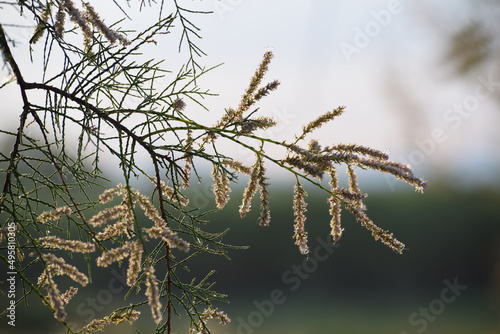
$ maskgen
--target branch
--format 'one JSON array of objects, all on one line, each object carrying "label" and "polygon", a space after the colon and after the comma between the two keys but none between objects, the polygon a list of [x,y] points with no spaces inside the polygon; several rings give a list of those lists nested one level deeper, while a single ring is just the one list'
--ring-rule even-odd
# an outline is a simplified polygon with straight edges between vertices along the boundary
[{"label": "branch", "polygon": [[3,209],[3,203],[10,188],[12,173],[15,168],[16,162],[19,152],[19,146],[20,146],[27,117],[30,112],[29,102],[24,87],[25,83],[18,66],[14,59],[9,47],[2,25],[0,23],[0,48],[5,60],[9,65],[14,73],[21,90],[21,93],[24,105],[22,114],[20,116],[20,124],[10,157],[9,165],[7,172],[5,181],[0,199],[0,214]]},{"label": "branch", "polygon": [[100,249],[103,250],[103,249],[96,237],[95,233],[87,223],[70,192],[60,169],[55,160],[43,127],[43,123],[36,113],[30,108],[30,104],[26,92],[33,84],[26,83],[16,62],[11,52],[2,26],[0,24],[0,46],[6,62],[10,65],[15,75],[20,88],[24,106],[23,107],[23,112],[20,117],[21,119],[16,138],[11,155],[7,174],[2,193],[0,197],[0,214],[3,209],[3,202],[10,187],[12,174],[15,169],[16,162],[19,154],[19,149],[27,117],[29,113],[34,117],[39,126],[48,150],[51,161],[58,173],[70,199],[80,216],[83,222],[87,227],[93,238]]},{"label": "branch", "polygon": [[103,119],[114,126],[117,129],[125,133],[126,134],[140,145],[153,157],[159,157],[162,159],[167,160],[170,164],[174,164],[176,168],[181,169],[174,162],[171,158],[165,155],[155,152],[153,147],[144,141],[141,136],[138,136],[132,131],[118,121],[112,118],[105,112],[84,100],[76,96],[58,88],[49,85],[38,83],[25,83],[26,89],[40,89],[53,92],[64,97],[69,99],[86,108],[94,112],[99,118]]},{"label": "branch", "polygon": [[[171,287],[172,283],[171,278],[170,248],[167,242],[165,242],[165,253],[166,265],[167,273],[166,271],[167,279],[167,324],[166,322],[167,328],[167,334],[171,334],[171,298],[170,300],[171,294]],[[158,161],[153,156],[153,162],[155,170],[156,186],[158,191],[159,203],[160,207],[161,215],[164,221],[167,222],[167,218],[165,212],[164,204],[163,199],[163,193],[161,185],[161,179],[158,165]]]}]

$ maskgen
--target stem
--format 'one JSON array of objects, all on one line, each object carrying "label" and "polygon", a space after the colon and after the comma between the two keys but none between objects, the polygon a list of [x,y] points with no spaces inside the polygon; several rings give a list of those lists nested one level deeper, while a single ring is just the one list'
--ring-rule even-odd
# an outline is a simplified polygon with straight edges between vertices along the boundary
[{"label": "stem", "polygon": [[14,59],[9,47],[2,25],[0,23],[0,48],[4,56],[5,61],[9,64],[15,75],[20,89],[24,105],[22,114],[20,116],[20,124],[10,157],[9,165],[6,176],[2,192],[0,196],[0,214],[3,209],[3,203],[10,188],[12,174],[15,169],[16,162],[18,157],[21,140],[27,117],[30,111],[29,104],[25,89],[25,83],[18,66]]},{"label": "stem", "polygon": [[[165,242],[165,254],[166,264],[167,274],[166,272],[167,278],[167,334],[171,334],[171,298],[170,300],[171,294],[171,277],[170,270],[171,272],[170,253],[170,248],[167,242]],[[155,172],[158,194],[159,198],[159,202],[161,214],[164,221],[167,222],[167,218],[165,213],[165,209],[163,203],[163,195],[161,187],[161,180],[159,168],[158,163],[155,156],[152,156]]]}]

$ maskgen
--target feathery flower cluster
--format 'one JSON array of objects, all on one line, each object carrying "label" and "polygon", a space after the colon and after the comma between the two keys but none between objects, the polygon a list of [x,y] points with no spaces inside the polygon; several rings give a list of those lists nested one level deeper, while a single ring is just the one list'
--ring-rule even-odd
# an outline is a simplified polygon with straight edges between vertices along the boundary
[{"label": "feathery flower cluster", "polygon": [[242,204],[240,206],[239,211],[241,218],[244,218],[250,210],[251,205],[251,201],[258,189],[258,177],[260,173],[259,161],[258,159],[253,168],[248,184],[244,191],[243,196]]},{"label": "feathery flower cluster", "polygon": [[[188,199],[182,194],[166,184],[163,180],[160,180],[160,186],[162,190],[163,197],[173,202],[176,202],[183,206],[187,206],[189,203],[189,199]],[[158,186],[155,178],[149,177],[150,181],[156,186]]]},{"label": "feathery flower cluster", "polygon": [[345,106],[341,106],[329,112],[323,114],[313,121],[309,123],[303,127],[303,132],[301,136],[301,138],[302,138],[309,133],[316,129],[320,127],[324,124],[332,120],[337,116],[341,115],[344,111],[345,110]]},{"label": "feathery flower cluster", "polygon": [[277,80],[274,80],[266,85],[265,87],[260,88],[254,96],[253,99],[253,101],[251,101],[251,105],[252,104],[266,96],[272,91],[276,90],[280,84],[281,83]]},{"label": "feathery flower cluster", "polygon": [[83,242],[75,240],[66,240],[59,238],[55,236],[49,236],[43,237],[38,239],[42,246],[49,247],[57,249],[68,250],[73,252],[86,253],[90,253],[95,251],[95,245],[91,243]]},{"label": "feathery flower cluster", "polygon": [[[46,25],[48,21],[49,16],[51,12],[52,2],[48,2],[46,7],[43,10],[40,16],[39,21],[33,33],[33,35],[30,41],[30,43],[34,44],[38,42],[43,35],[43,31],[46,29]],[[58,33],[57,26],[56,24],[56,33]]]},{"label": "feathery flower cluster", "polygon": [[261,211],[260,216],[258,221],[260,226],[269,226],[271,218],[270,213],[270,195],[268,189],[270,183],[266,181],[268,178],[264,176],[266,170],[263,165],[263,162],[261,161],[258,178],[258,182],[260,189],[260,207]]},{"label": "feathery flower cluster", "polygon": [[[91,221],[93,225],[100,225],[108,220],[118,218],[123,219],[112,225],[108,226],[101,232],[97,234],[97,239],[102,240],[124,233],[129,228],[134,226],[128,223],[133,220],[132,211],[128,199],[128,193],[124,191],[124,187],[119,185],[116,189],[107,189],[100,197],[100,202],[105,203],[111,201],[116,194],[123,194],[122,203],[126,203],[104,210],[93,217]],[[155,226],[143,229],[150,238],[160,238],[171,247],[176,247],[188,253],[190,245],[168,227],[165,221],[147,196],[143,195],[138,191],[131,188],[132,204],[138,203],[147,218],[153,222]],[[129,257],[129,265],[127,271],[127,285],[132,286],[136,283],[141,269],[144,250],[141,240],[135,241],[126,241],[119,247],[111,249],[103,253],[96,261],[98,266],[106,267],[115,262]],[[161,307],[157,281],[152,266],[147,265],[144,271],[146,275],[146,292],[155,322],[159,323],[161,319]],[[189,202],[178,192],[176,192],[161,180],[159,187],[166,198],[184,205]],[[91,322],[85,330],[89,332],[101,329],[112,320],[106,318]],[[156,185],[155,179],[149,178]]]},{"label": "feathery flower cluster", "polygon": [[229,159],[224,159],[220,162],[225,165],[229,167],[237,172],[247,175],[251,174],[252,170],[252,167],[244,165],[241,161],[237,160]]},{"label": "feathery flower cluster", "polygon": [[363,198],[367,196],[366,194],[362,194],[360,189],[359,188],[358,179],[356,174],[352,165],[348,164],[346,172],[348,176],[349,182],[348,180],[349,186],[349,192],[354,195],[351,199],[355,207],[358,207],[364,210],[366,209],[366,207],[362,201]]},{"label": "feathery flower cluster", "polygon": [[229,194],[231,191],[230,186],[229,188],[230,183],[229,179],[226,173],[220,172],[216,165],[214,165],[211,176],[214,183],[212,187],[212,190],[215,195],[215,199],[216,203],[218,209],[222,209],[226,205],[230,198]]},{"label": "feathery flower cluster", "polygon": [[295,244],[298,245],[301,254],[309,254],[309,248],[307,244],[308,240],[307,233],[305,230],[305,223],[306,219],[305,215],[307,203],[305,202],[305,198],[307,194],[300,183],[297,183],[294,187],[294,198],[293,202],[294,218],[295,223],[294,226],[294,232]]},{"label": "feathery flower cluster", "polygon": [[244,218],[246,214],[250,211],[251,201],[254,196],[259,188],[261,192],[261,199],[264,199],[265,203],[261,203],[261,217],[259,220],[259,224],[266,227],[269,223],[270,218],[269,211],[269,200],[268,202],[269,195],[267,189],[268,183],[264,182],[267,178],[264,176],[265,170],[262,159],[258,154],[257,156],[256,163],[254,164],[247,187],[244,191],[242,202],[239,211],[241,218]]},{"label": "feathery flower cluster", "polygon": [[[236,121],[240,121],[241,119],[241,115],[238,115],[234,109],[232,108],[227,108],[226,110],[225,108],[225,113],[221,119],[214,125],[214,128],[218,128],[216,129],[222,128]],[[209,138],[213,140],[217,137],[212,133],[211,135],[209,134],[211,138]]]},{"label": "feathery flower cluster", "polygon": [[[186,252],[189,252],[189,243],[185,241],[169,228],[164,220],[156,208],[152,204],[146,196],[141,194],[137,190],[135,196],[141,207],[144,211],[144,213],[150,220],[154,222],[154,226],[145,230],[151,238],[160,238],[169,244],[169,246],[178,248]],[[173,193],[173,189],[169,188],[162,180],[161,187],[167,196],[185,199],[185,198]],[[180,202],[184,204],[188,202]]]},{"label": "feathery flower cluster", "polygon": [[61,296],[56,284],[50,276],[47,279],[47,291],[48,295],[47,296],[48,301],[54,310],[54,317],[61,321],[65,319],[67,314],[64,307],[65,305],[63,298]]},{"label": "feathery flower cluster", "polygon": [[143,247],[140,241],[127,241],[120,247],[115,248],[105,252],[96,260],[97,265],[101,267],[108,267],[111,263],[123,260],[124,258],[129,257],[129,266],[127,272],[127,285],[132,286],[136,281],[140,271],[141,267],[143,251]]},{"label": "feathery flower cluster", "polygon": [[258,91],[254,97],[254,92],[260,84],[265,74],[268,70],[268,67],[271,61],[274,56],[271,50],[264,53],[264,57],[258,68],[251,79],[249,86],[243,95],[239,106],[236,112],[236,114],[241,116],[244,112],[248,110],[257,100],[267,95],[269,91],[274,90],[278,87],[280,81],[274,81]]},{"label": "feathery flower cluster", "polygon": [[[92,38],[92,30],[89,25],[89,23],[95,27],[96,27],[100,34],[104,36],[112,44],[118,42],[122,45],[129,45],[130,41],[122,34],[108,27],[101,19],[93,7],[87,2],[83,2],[84,11],[79,10],[72,0],[56,0],[58,8],[54,25],[56,36],[63,39],[66,14],[67,11],[71,20],[82,30],[84,39],[85,45],[89,45]],[[51,11],[52,2],[48,2],[47,5],[40,16],[40,21],[34,32],[31,43],[35,43],[38,42],[43,33],[46,24],[48,24]]]},{"label": "feathery flower cluster", "polygon": [[321,154],[317,151],[318,147],[313,142],[309,144],[309,150],[304,149],[295,144],[288,144],[284,141],[283,143],[290,151],[296,154],[292,156],[289,156],[283,160],[284,163],[303,170],[306,174],[321,180],[325,172],[332,167],[333,156],[325,154]]},{"label": "feathery flower cluster", "polygon": [[63,275],[63,272],[56,267],[56,266],[52,264],[48,264],[45,268],[41,275],[38,278],[38,286],[40,287],[45,286],[48,282],[48,280],[50,277]]},{"label": "feathery flower cluster", "polygon": [[[274,56],[271,50],[264,53],[263,59],[258,68],[252,77],[249,85],[242,97],[238,108],[235,110],[231,108],[226,109],[226,113],[214,126],[214,128],[221,129],[234,122],[241,122],[243,119],[243,115],[251,106],[274,90],[279,86],[280,82],[276,80],[269,83],[265,86],[257,90],[266,72],[271,61]],[[265,128],[276,125],[276,122],[270,118],[263,117],[255,120],[248,120],[243,123],[241,131],[244,133],[249,133],[258,128]],[[215,135],[213,133],[208,139],[215,139]]]},{"label": "feathery flower cluster", "polygon": [[44,260],[47,264],[45,271],[47,271],[46,275],[49,281],[51,277],[53,272],[64,274],[71,278],[74,281],[82,285],[83,286],[87,285],[89,281],[87,276],[81,272],[75,267],[66,263],[65,260],[50,253],[42,255]]},{"label": "feathery flower cluster", "polygon": [[131,213],[127,216],[123,216],[122,219],[111,225],[106,226],[103,231],[96,234],[96,240],[107,240],[119,235],[126,233],[129,230],[133,230],[133,222],[131,221],[133,217]]},{"label": "feathery flower cluster", "polygon": [[61,298],[63,302],[63,306],[64,305],[68,304],[71,299],[75,296],[78,291],[78,288],[74,287],[71,286],[65,293],[61,295]]},{"label": "feathery flower cluster", "polygon": [[[321,180],[326,172],[330,175],[331,196],[328,200],[330,205],[331,223],[331,232],[334,242],[339,241],[343,230],[340,223],[341,201],[365,227],[371,231],[375,239],[379,239],[393,249],[399,252],[405,247],[391,235],[372,224],[364,212],[365,206],[362,200],[367,196],[360,191],[354,167],[369,168],[392,174],[410,184],[418,190],[422,190],[425,186],[424,182],[414,176],[408,166],[388,160],[388,155],[380,151],[359,145],[353,144],[340,144],[322,149],[317,140],[311,140],[306,150],[294,143],[290,144],[283,142],[284,146],[292,153],[281,162],[302,170],[307,175]],[[296,141],[303,139],[306,135],[344,112],[346,108],[342,106],[324,114],[303,127],[302,135]],[[349,189],[339,188],[337,174],[334,164],[342,164],[346,164],[349,178]],[[296,223],[295,237],[300,236],[303,231],[303,221],[306,217],[302,215],[296,215],[296,220],[302,221],[302,223]],[[297,208],[298,198],[300,193],[297,189],[293,207]],[[305,247],[300,245],[300,238],[296,242],[303,251]]]},{"label": "feathery flower cluster", "polygon": [[[207,321],[211,319],[219,319],[219,323],[222,325],[226,325],[231,322],[231,319],[222,311],[218,311],[217,308],[213,309],[210,307],[203,311],[200,318],[201,322],[203,325],[198,324],[197,327],[205,327],[203,326],[206,322]],[[192,333],[201,334],[208,334],[210,333],[206,330],[208,329],[203,328],[199,331],[197,331],[197,333],[195,328],[191,328],[190,332]]]},{"label": "feathery flower cluster", "polygon": [[[112,200],[115,194],[123,194],[122,202],[127,204],[118,205],[103,210],[90,219],[88,222],[95,226],[101,225],[105,222],[112,219],[121,218],[115,224],[107,226],[102,232],[97,233],[96,238],[99,240],[106,240],[124,233],[128,230],[134,229],[132,208],[128,204],[126,193],[121,185],[116,188],[108,189],[100,195],[100,199],[101,203],[106,203]],[[156,208],[151,202],[147,196],[143,195],[138,191],[132,188],[133,203],[137,202],[144,212],[145,216],[151,220],[155,225],[151,228],[145,229],[151,238],[161,238],[171,246],[176,247],[187,252],[189,249],[189,243],[180,238],[177,234],[170,229]],[[113,262],[121,260],[131,252],[134,253],[131,244],[123,244],[121,252],[118,250],[111,250],[107,256],[103,254],[98,260],[98,265],[106,266]],[[174,190],[161,181],[160,186],[165,197],[184,205],[188,205],[188,200],[178,192],[174,192]],[[113,260],[114,256],[121,256],[121,258]],[[153,178],[149,179],[155,183]],[[116,254],[112,252],[119,252],[120,254]]]},{"label": "feathery flower cluster", "polygon": [[122,34],[110,28],[106,25],[103,22],[100,18],[98,14],[91,5],[87,2],[83,2],[84,7],[86,11],[86,18],[98,29],[100,33],[106,37],[111,44],[115,44],[118,41],[122,45],[129,45],[130,41]]},{"label": "feathery flower cluster", "polygon": [[322,179],[324,172],[321,168],[314,164],[313,164],[303,161],[300,157],[296,156],[289,157],[291,156],[284,158],[283,161],[284,163],[296,168],[303,170],[306,174],[310,176],[315,178]]},{"label": "feathery flower cluster", "polygon": [[363,165],[372,169],[377,170],[381,172],[391,174],[397,178],[409,184],[414,187],[418,191],[423,192],[423,191],[427,185],[425,181],[415,176],[408,165],[401,163],[379,159],[359,158],[359,163]]},{"label": "feathery flower cluster", "polygon": [[[388,155],[380,151],[359,145],[353,144],[341,144],[331,147],[327,147],[321,151],[316,147],[309,145],[309,149],[304,149],[294,143],[290,144],[283,142],[283,145],[295,154],[282,160],[285,164],[301,169],[308,175],[320,179],[331,168],[333,163],[342,163],[367,167],[385,173],[392,174],[397,178],[415,187],[417,191],[423,191],[427,184],[419,178],[415,177],[408,165],[388,160]],[[301,139],[308,133],[317,128],[330,119],[344,111],[344,107],[340,107],[332,112],[326,113],[304,127]]]},{"label": "feathery flower cluster", "polygon": [[129,266],[127,272],[127,285],[132,286],[136,281],[140,271],[142,262],[143,248],[142,244],[140,242],[136,242],[132,247],[130,251]]},{"label": "feathery flower cluster", "polygon": [[184,157],[185,163],[183,170],[184,175],[183,180],[183,189],[186,189],[189,185],[189,183],[191,175],[191,171],[192,159],[190,155],[190,153],[193,149],[193,144],[194,140],[192,136],[192,131],[188,130],[187,134],[186,143],[184,150],[186,153]]},{"label": "feathery flower cluster", "polygon": [[126,241],[121,247],[118,247],[105,252],[99,257],[97,258],[96,262],[98,266],[103,267],[108,267],[111,263],[123,260],[124,258],[128,256],[133,248],[134,243],[130,241]]},{"label": "feathery flower cluster", "polygon": [[103,331],[105,326],[111,324],[117,324],[121,323],[126,320],[130,322],[134,321],[138,319],[140,315],[140,311],[129,310],[124,313],[117,312],[113,312],[112,314],[101,319],[95,319],[91,321],[91,322],[81,329],[81,333],[89,334],[95,332],[99,331]]},{"label": "feathery flower cluster", "polygon": [[172,103],[172,108],[176,111],[181,111],[185,109],[186,103],[180,98],[176,98]]},{"label": "feathery flower cluster", "polygon": [[376,225],[372,221],[361,208],[358,208],[350,204],[347,204],[346,207],[362,225],[371,232],[375,240],[379,240],[386,245],[396,252],[400,254],[404,251],[405,245],[394,237],[392,233],[390,233],[386,230],[384,230]]},{"label": "feathery flower cluster", "polygon": [[150,305],[154,321],[158,324],[161,320],[162,316],[161,315],[161,310],[162,306],[160,302],[160,297],[158,285],[156,278],[154,274],[155,270],[152,266],[147,266],[145,270],[146,276],[146,295],[148,298],[148,304]]},{"label": "feathery flower cluster", "polygon": [[56,16],[55,30],[56,34],[59,38],[63,38],[64,32],[64,24],[66,15],[64,6],[59,6]]},{"label": "feathery flower cluster", "polygon": [[242,123],[240,127],[240,133],[247,134],[247,133],[251,133],[258,129],[266,129],[275,126],[277,123],[273,118],[269,117],[265,117],[261,116],[254,119],[245,119]]},{"label": "feathery flower cluster", "polygon": [[124,188],[120,183],[119,185],[118,183],[117,188],[113,188],[107,189],[99,196],[99,200],[101,204],[105,204],[113,200],[113,199],[115,195],[122,195],[124,192]]},{"label": "feathery flower cluster", "polygon": [[185,252],[188,252],[190,247],[189,243],[185,241],[181,238],[173,231],[167,226],[163,225],[164,226],[155,226],[145,230],[151,238],[160,238],[167,243],[171,247],[175,247]]},{"label": "feathery flower cluster", "polygon": [[138,191],[135,193],[135,197],[141,208],[144,212],[144,215],[154,222],[155,225],[160,226],[161,224],[161,226],[166,224],[164,220],[154,205],[152,204],[147,196],[141,194]]},{"label": "feathery flower cluster", "polygon": [[99,226],[107,222],[107,221],[116,219],[125,216],[129,213],[130,209],[127,205],[123,204],[122,204],[105,209],[99,212],[95,215],[89,220],[89,223],[94,226]]},{"label": "feathery flower cluster", "polygon": [[339,188],[338,182],[337,172],[335,168],[331,168],[329,172],[330,178],[330,185],[332,194],[329,199],[328,198],[329,205],[330,203],[330,208],[329,212],[332,217],[330,224],[331,230],[331,234],[334,242],[338,242],[342,235],[343,228],[341,228],[341,203],[339,198],[333,194],[339,194]]},{"label": "feathery flower cluster", "polygon": [[202,314],[202,319],[204,320],[215,319],[219,319],[219,323],[223,325],[225,325],[232,321],[231,320],[223,311],[217,311],[217,307],[215,310],[210,308],[205,309]]},{"label": "feathery flower cluster", "polygon": [[317,154],[321,151],[321,146],[318,141],[318,140],[313,139],[309,142],[308,147],[308,149],[309,151],[314,153]]},{"label": "feathery flower cluster", "polygon": [[54,312],[54,317],[59,320],[65,320],[66,316],[65,306],[76,293],[77,293],[78,289],[74,287],[70,287],[63,295],[61,295],[57,286],[53,279],[53,276],[60,275],[67,275],[76,282],[84,286],[89,282],[88,278],[75,267],[66,263],[65,260],[49,253],[42,255],[43,260],[47,263],[44,270],[38,279],[38,285],[41,287],[46,286],[47,292],[47,299]]},{"label": "feathery flower cluster", "polygon": [[[72,21],[79,26],[83,33],[84,41],[85,45],[89,45],[92,38],[92,31],[88,24],[88,21],[86,17],[85,13],[76,8],[76,7],[72,0],[58,0],[58,4],[60,7],[64,7],[67,11],[70,17],[71,21]],[[65,22],[61,21],[56,23],[63,26],[64,26]]]},{"label": "feathery flower cluster", "polygon": [[368,147],[356,144],[349,144],[341,143],[324,149],[327,151],[332,152],[339,151],[348,152],[352,154],[356,154],[356,153],[369,156],[383,160],[388,160],[389,156],[385,153],[375,149]]},{"label": "feathery flower cluster", "polygon": [[59,219],[61,215],[70,215],[72,212],[70,208],[66,206],[62,207],[60,207],[50,211],[46,211],[39,215],[38,219],[41,223],[45,223],[48,221],[53,220],[57,220]]},{"label": "feathery flower cluster", "polygon": [[[285,163],[303,170],[307,175],[321,180],[326,171],[330,176],[331,196],[328,200],[330,205],[331,223],[331,234],[335,243],[339,240],[343,230],[340,223],[341,202],[356,218],[366,228],[371,231],[375,239],[379,240],[400,254],[404,248],[403,244],[386,231],[381,229],[370,220],[365,213],[366,208],[362,200],[367,196],[359,188],[357,175],[354,167],[369,168],[391,174],[413,186],[418,190],[422,191],[426,185],[424,181],[414,176],[408,165],[388,160],[387,154],[377,150],[354,144],[342,144],[322,149],[316,141],[311,141],[306,150],[295,144],[282,143],[294,155],[281,160]],[[348,189],[339,187],[337,175],[334,164],[347,164]],[[320,117],[305,128],[303,133],[308,133],[338,113],[329,113],[327,117]],[[336,111],[343,111],[343,108]],[[303,225],[297,224],[300,228]]]}]

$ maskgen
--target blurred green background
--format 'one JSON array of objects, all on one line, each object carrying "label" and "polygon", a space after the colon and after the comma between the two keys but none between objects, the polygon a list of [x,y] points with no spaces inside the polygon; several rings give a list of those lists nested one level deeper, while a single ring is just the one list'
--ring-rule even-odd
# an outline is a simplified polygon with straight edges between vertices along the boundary
[{"label": "blurred green background", "polygon": [[[190,272],[178,269],[177,274],[186,279],[201,278],[214,268],[217,272],[209,279],[216,282],[215,290],[228,295],[229,304],[217,305],[233,319],[230,325],[221,328],[213,319],[214,333],[419,333],[498,333],[500,329],[500,217],[498,210],[500,192],[490,188],[462,189],[435,183],[423,194],[401,189],[396,191],[372,192],[366,200],[369,214],[376,224],[393,232],[409,248],[400,256],[377,241],[345,211],[343,215],[344,235],[335,248],[325,247],[330,242],[328,205],[324,194],[311,190],[308,198],[307,227],[311,252],[309,258],[301,255],[293,242],[292,188],[288,185],[271,185],[271,227],[258,227],[258,198],[254,199],[252,213],[241,221],[237,213],[242,193],[241,187],[236,187],[226,210],[211,215],[207,228],[215,232],[230,228],[223,241],[230,244],[250,246],[248,250],[233,250],[229,251],[230,261],[215,255],[202,255],[189,265]],[[95,283],[81,290],[68,306],[69,323],[82,325],[91,318],[105,316],[119,303],[126,290],[123,286],[124,266],[94,277]],[[54,323],[50,312],[42,306],[38,298],[30,298],[30,308],[18,307],[16,332],[4,328],[3,333],[63,333],[62,327],[50,328]],[[124,325],[106,327],[105,333],[134,333],[134,326]],[[143,307],[144,316],[138,322],[138,328],[148,328],[149,310]],[[194,193],[205,193],[211,185],[205,184],[193,189]],[[183,334],[186,318],[175,320]],[[448,285],[458,285],[455,293]],[[203,200],[212,201],[207,195]]]}]

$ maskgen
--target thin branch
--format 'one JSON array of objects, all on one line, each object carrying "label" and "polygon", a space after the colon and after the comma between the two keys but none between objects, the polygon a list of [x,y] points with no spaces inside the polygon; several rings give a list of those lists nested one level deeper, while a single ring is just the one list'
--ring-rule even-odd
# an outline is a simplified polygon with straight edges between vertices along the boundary
[{"label": "thin branch", "polygon": [[118,121],[108,116],[108,114],[91,104],[84,100],[58,88],[44,84],[36,83],[25,83],[25,89],[40,89],[53,92],[71,100],[84,107],[92,111],[100,118],[106,121],[114,126],[117,130],[122,131],[144,148],[152,156],[159,157],[162,159],[167,160],[170,164],[174,164],[180,171],[181,168],[175,164],[173,160],[169,157],[165,155],[155,152],[153,147],[144,141],[144,140]]},{"label": "thin branch", "polygon": [[21,94],[23,102],[23,111],[20,117],[20,124],[17,132],[16,139],[11,152],[5,181],[0,199],[0,214],[3,209],[3,204],[10,187],[12,174],[15,169],[16,163],[18,156],[24,129],[27,117],[30,112],[30,105],[26,93],[24,80],[20,70],[10,50],[5,33],[1,24],[0,25],[0,47],[5,60],[10,66],[16,78],[21,91]]},{"label": "thin branch", "polygon": [[[165,242],[165,251],[166,267],[167,271],[166,276],[167,274],[167,295],[168,293],[167,302],[167,334],[171,334],[171,307],[172,309],[171,300],[171,275],[170,252],[170,248],[167,242]],[[153,163],[155,170],[156,183],[156,187],[158,191],[160,210],[163,220],[167,222],[166,212],[164,207],[163,198],[163,193],[161,185],[161,180],[158,162],[155,157],[151,157],[153,158]]]}]

